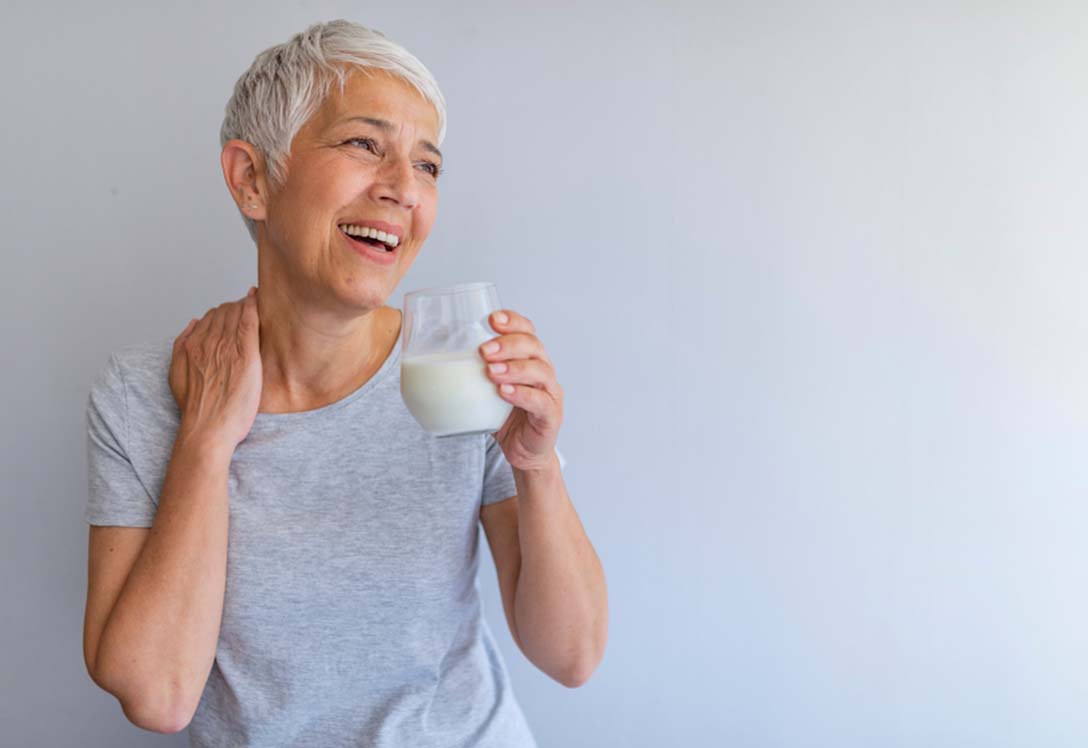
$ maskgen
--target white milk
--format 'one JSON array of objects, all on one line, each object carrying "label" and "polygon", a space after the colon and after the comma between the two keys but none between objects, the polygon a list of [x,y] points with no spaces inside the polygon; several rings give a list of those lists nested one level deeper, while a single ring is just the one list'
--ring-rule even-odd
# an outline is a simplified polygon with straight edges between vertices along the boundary
[{"label": "white milk", "polygon": [[401,379],[401,394],[408,409],[425,430],[437,436],[469,432],[498,432],[514,406],[501,398],[497,391],[498,385],[487,377],[486,364],[475,349],[474,350],[417,355],[402,360]]}]

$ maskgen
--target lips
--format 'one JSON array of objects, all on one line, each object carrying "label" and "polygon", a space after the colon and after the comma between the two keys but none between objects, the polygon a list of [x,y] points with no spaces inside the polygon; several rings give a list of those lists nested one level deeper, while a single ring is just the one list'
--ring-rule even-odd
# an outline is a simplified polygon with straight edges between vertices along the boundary
[{"label": "lips", "polygon": [[374,248],[379,251],[392,254],[396,251],[396,247],[390,247],[388,243],[376,238],[356,236],[343,232],[351,241],[358,243],[365,244]]},{"label": "lips", "polygon": [[395,265],[397,258],[397,250],[378,249],[376,245],[385,246],[381,242],[357,239],[349,236],[339,229],[337,232],[348,247],[361,257],[380,265],[387,266]]},{"label": "lips", "polygon": [[346,218],[337,222],[337,226],[354,225],[356,226],[375,229],[397,237],[398,243],[404,238],[404,230],[402,226],[378,220],[356,217],[358,218]]}]

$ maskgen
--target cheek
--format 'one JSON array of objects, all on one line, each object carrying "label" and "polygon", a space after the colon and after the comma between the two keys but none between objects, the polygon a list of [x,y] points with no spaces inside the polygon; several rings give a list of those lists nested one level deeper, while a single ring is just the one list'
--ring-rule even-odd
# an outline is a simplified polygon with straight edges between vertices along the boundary
[{"label": "cheek", "polygon": [[418,221],[416,225],[416,236],[419,243],[422,244],[429,235],[433,227],[433,215],[423,220]]},{"label": "cheek", "polygon": [[421,239],[425,239],[432,229],[437,213],[437,194],[434,194],[426,205],[420,206],[416,221],[416,233]]}]

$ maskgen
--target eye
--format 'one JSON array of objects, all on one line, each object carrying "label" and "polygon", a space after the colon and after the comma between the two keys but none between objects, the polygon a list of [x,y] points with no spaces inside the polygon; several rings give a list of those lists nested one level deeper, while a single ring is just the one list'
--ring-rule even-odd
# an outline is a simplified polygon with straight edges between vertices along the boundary
[{"label": "eye", "polygon": [[432,177],[437,178],[442,173],[443,169],[437,163],[428,161],[423,161],[416,164],[417,168],[420,168],[430,174]]},{"label": "eye", "polygon": [[345,144],[360,143],[366,147],[366,149],[376,153],[377,149],[376,142],[369,138],[363,138],[352,138],[345,141]]}]

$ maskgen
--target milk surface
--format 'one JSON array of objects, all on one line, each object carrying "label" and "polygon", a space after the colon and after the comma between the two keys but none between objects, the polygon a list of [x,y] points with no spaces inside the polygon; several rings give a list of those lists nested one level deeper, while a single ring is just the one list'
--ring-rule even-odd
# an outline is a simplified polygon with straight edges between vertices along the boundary
[{"label": "milk surface", "polygon": [[499,430],[514,407],[497,393],[497,384],[488,379],[485,362],[475,349],[463,351],[415,355],[402,359],[401,378],[401,394],[408,409],[425,430],[437,436],[471,432],[495,432]]}]

